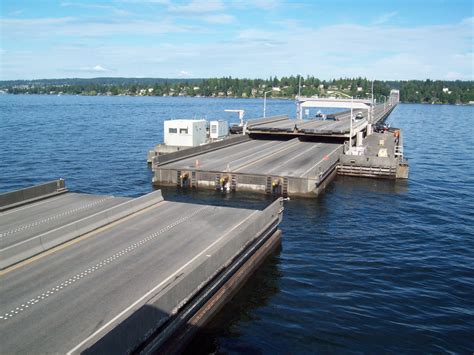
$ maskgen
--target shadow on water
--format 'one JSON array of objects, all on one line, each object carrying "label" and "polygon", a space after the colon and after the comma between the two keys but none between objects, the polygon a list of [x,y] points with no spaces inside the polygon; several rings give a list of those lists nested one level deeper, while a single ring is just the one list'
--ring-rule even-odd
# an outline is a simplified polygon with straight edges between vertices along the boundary
[{"label": "shadow on water", "polygon": [[[280,291],[279,282],[281,275],[280,268],[280,257],[281,247],[278,250],[268,256],[260,266],[250,277],[239,291],[209,323],[198,331],[192,340],[185,349],[184,354],[201,354],[218,353],[219,349],[218,338],[227,337],[236,335],[232,329],[234,324],[239,323],[250,323],[255,319],[254,310],[266,306],[272,297]],[[245,353],[251,353],[259,350],[254,348],[251,343],[244,346],[240,345],[238,351]]]},{"label": "shadow on water", "polygon": [[366,193],[375,194],[387,193],[392,194],[404,194],[408,192],[409,184],[409,180],[400,179],[394,180],[380,179],[366,178],[346,176],[338,176],[334,182],[338,189],[341,189],[345,193],[349,193],[352,191],[362,191]]}]

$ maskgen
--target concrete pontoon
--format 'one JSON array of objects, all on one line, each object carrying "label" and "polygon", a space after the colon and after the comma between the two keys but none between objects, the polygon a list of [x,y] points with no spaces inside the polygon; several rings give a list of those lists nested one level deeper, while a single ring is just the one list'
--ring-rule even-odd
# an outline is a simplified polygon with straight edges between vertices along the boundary
[{"label": "concrete pontoon", "polygon": [[306,142],[296,138],[282,141],[274,140],[254,140],[247,138],[245,142],[215,150],[196,154],[192,148],[179,153],[172,153],[158,158],[154,168],[155,177],[154,182],[158,184],[197,187],[220,188],[233,190],[242,189],[266,192],[278,192],[283,195],[300,195],[316,193],[332,172],[344,147],[340,144]]}]

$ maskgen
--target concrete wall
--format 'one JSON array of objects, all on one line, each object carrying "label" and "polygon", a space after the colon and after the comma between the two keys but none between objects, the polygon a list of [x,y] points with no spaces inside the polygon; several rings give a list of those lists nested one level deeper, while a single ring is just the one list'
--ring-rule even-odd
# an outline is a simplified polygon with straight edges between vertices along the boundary
[{"label": "concrete wall", "polygon": [[363,166],[368,167],[395,168],[398,164],[397,158],[369,156],[347,155],[342,155],[340,158],[341,165]]},{"label": "concrete wall", "polygon": [[163,198],[160,190],[159,190],[138,198],[130,200],[105,210],[53,230],[47,232],[22,242],[0,250],[0,269],[3,269],[73,239],[132,214],[138,211],[163,201]]},{"label": "concrete wall", "polygon": [[[236,181],[236,191],[254,191],[262,193],[267,193],[267,177],[271,177],[271,181],[279,180],[282,185],[284,177],[273,175],[258,175],[218,172],[206,172],[196,171],[195,179],[197,184],[191,187],[197,188],[216,189],[216,178],[218,181],[221,177],[228,176],[230,181],[233,176]],[[297,177],[288,177],[288,195],[301,196],[314,196],[323,190],[319,186],[327,181],[326,180],[335,170],[338,160],[336,158],[324,163],[324,168],[323,172],[320,176],[306,177],[301,178]],[[178,170],[170,169],[166,169],[156,168],[152,183],[157,186],[175,186],[178,184],[177,175]],[[191,177],[191,170],[180,170],[180,174],[187,173]]]},{"label": "concrete wall", "polygon": [[58,193],[59,192],[66,192],[64,179],[57,180],[14,191],[0,194],[0,211],[17,206],[22,203],[31,201],[47,197]]},{"label": "concrete wall", "polygon": [[263,118],[253,119],[247,121],[247,127],[249,127],[249,128],[256,125],[266,124],[268,123],[281,121],[290,119],[289,118],[288,115],[279,115],[275,116],[267,117]]},{"label": "concrete wall", "polygon": [[221,141],[210,143],[203,145],[164,155],[155,157],[153,163],[156,165],[160,165],[168,163],[185,158],[211,151],[219,149],[246,141],[251,139],[246,135],[239,135],[234,137],[230,137]]}]

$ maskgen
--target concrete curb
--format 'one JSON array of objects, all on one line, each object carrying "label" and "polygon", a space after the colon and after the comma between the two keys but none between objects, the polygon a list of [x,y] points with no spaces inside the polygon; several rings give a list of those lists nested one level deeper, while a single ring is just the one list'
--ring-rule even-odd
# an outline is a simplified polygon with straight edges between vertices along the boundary
[{"label": "concrete curb", "polygon": [[204,153],[216,150],[250,140],[250,138],[246,135],[238,135],[240,136],[233,137],[216,142],[211,143],[196,147],[190,148],[183,150],[159,156],[154,157],[152,164],[157,166],[172,162]]},{"label": "concrete curb", "polygon": [[146,208],[163,201],[161,190],[153,192],[135,199],[130,200],[74,222],[68,224],[21,242],[0,250],[0,270],[4,269],[54,247],[97,229]]},{"label": "concrete curb", "polygon": [[58,195],[67,191],[64,180],[60,179],[22,189],[14,191],[3,193],[0,194],[0,212],[6,211],[6,210],[39,200]]}]

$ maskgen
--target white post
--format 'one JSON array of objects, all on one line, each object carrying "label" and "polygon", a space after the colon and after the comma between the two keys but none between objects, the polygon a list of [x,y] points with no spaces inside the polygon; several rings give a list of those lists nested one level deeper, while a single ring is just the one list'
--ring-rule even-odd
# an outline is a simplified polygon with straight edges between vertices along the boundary
[{"label": "white post", "polygon": [[264,92],[264,100],[263,115],[264,119],[266,116],[266,97],[267,93],[271,93],[272,92],[271,90],[269,91]]},{"label": "white post", "polygon": [[352,123],[353,117],[353,95],[351,98],[351,105],[350,122],[350,131],[349,148],[349,153],[351,153],[352,145],[352,141],[353,127]]},{"label": "white post", "polygon": [[299,84],[298,93],[298,97],[301,97],[301,74],[299,77]]}]

